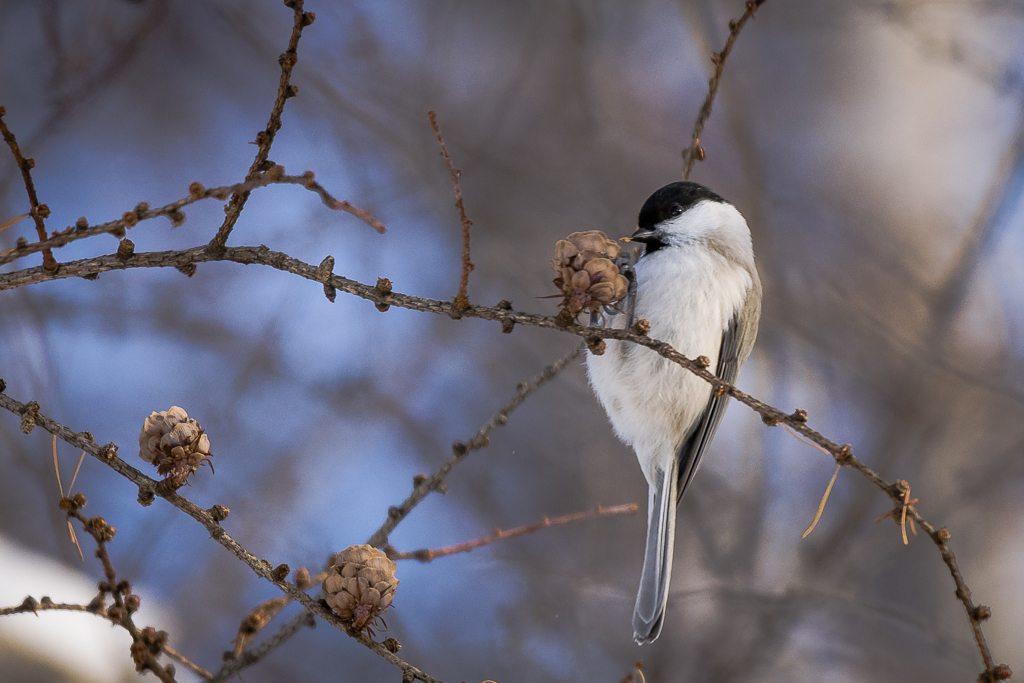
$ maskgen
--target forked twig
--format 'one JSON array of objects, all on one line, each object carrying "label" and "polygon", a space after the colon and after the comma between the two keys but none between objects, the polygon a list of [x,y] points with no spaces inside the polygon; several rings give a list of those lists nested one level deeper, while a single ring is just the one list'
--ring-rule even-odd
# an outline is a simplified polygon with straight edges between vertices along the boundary
[{"label": "forked twig", "polygon": [[[281,118],[287,99],[297,95],[298,88],[290,84],[290,77],[298,59],[297,50],[303,29],[315,21],[315,12],[304,12],[304,0],[285,0],[284,4],[293,10],[293,26],[287,49],[279,58],[281,72],[277,94],[266,128],[256,134],[257,154],[246,176],[246,181],[252,181],[262,173],[268,171],[273,165],[269,160],[269,153],[276,134],[282,126]],[[223,248],[249,197],[249,192],[243,190],[234,194],[226,209],[225,219],[208,246],[213,251],[218,251]]]},{"label": "forked twig", "polygon": [[[279,184],[298,185],[318,195],[325,206],[333,210],[340,210],[355,216],[372,227],[379,233],[386,232],[386,227],[368,211],[355,206],[347,201],[335,199],[323,186],[316,182],[314,174],[308,171],[300,175],[286,175],[283,166],[275,165],[270,170],[242,183],[206,189],[201,183],[194,182],[189,185],[189,195],[163,206],[150,208],[148,203],[140,203],[132,211],[127,211],[118,219],[90,226],[84,217],[73,227],[54,233],[45,241],[21,244],[0,254],[0,265],[13,261],[33,253],[63,246],[76,241],[102,234],[110,234],[120,239],[125,236],[126,232],[142,221],[166,216],[175,227],[186,221],[182,208],[206,199],[226,200],[241,193],[247,194],[256,189]],[[134,254],[122,255],[121,259],[126,260]]]}]

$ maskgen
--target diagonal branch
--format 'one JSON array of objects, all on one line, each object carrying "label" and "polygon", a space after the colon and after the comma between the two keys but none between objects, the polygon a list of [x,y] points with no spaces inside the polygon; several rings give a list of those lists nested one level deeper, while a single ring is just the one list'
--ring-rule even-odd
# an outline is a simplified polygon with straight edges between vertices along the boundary
[{"label": "diagonal branch", "polygon": [[[298,87],[290,85],[291,73],[298,59],[297,48],[303,29],[315,22],[315,13],[303,11],[304,0],[285,0],[284,4],[293,9],[294,17],[292,32],[286,51],[279,58],[281,73],[277,94],[266,129],[256,135],[258,150],[254,160],[246,176],[246,181],[251,181],[270,169],[269,152],[275,137],[282,125],[281,118],[286,100],[298,94]],[[235,192],[225,210],[226,215],[225,220],[208,246],[215,253],[223,248],[249,197],[249,191]]]},{"label": "diagonal branch", "polygon": [[460,311],[470,306],[467,291],[469,274],[474,267],[470,260],[470,229],[473,223],[467,216],[459,182],[462,170],[455,168],[448,151],[438,123],[436,113],[432,110],[428,112],[428,116],[439,143],[442,155],[444,159],[453,184],[456,201],[456,206],[459,212],[463,235],[463,244],[462,265],[458,292],[455,298],[456,306]]},{"label": "diagonal branch", "polygon": [[751,0],[746,3],[746,10],[739,20],[730,20],[729,25],[730,32],[726,42],[721,52],[712,54],[711,60],[715,65],[715,71],[709,82],[709,89],[703,104],[696,119],[689,147],[683,152],[684,160],[683,180],[689,179],[695,161],[704,159],[704,150],[699,141],[704,127],[711,114],[714,101],[727,58],[741,29],[765,0]]},{"label": "diagonal branch", "polygon": [[[31,170],[34,166],[34,160],[23,156],[14,134],[7,126],[3,119],[6,114],[6,109],[0,105],[0,133],[10,148],[22,175],[31,210],[31,215],[34,220],[39,241],[45,241],[47,236],[44,220],[50,215],[50,208],[45,204],[40,204],[37,195],[31,174]],[[49,271],[55,270],[57,265],[50,249],[44,249],[43,254],[43,266]]]},{"label": "diagonal branch", "polygon": [[392,531],[430,492],[438,490],[449,473],[473,451],[486,447],[489,443],[490,434],[494,429],[507,423],[509,414],[519,406],[527,397],[556,376],[583,352],[581,345],[565,356],[548,366],[538,375],[529,381],[520,384],[515,393],[467,442],[457,442],[452,445],[452,454],[433,475],[419,480],[413,491],[401,505],[389,509],[388,518],[366,543],[375,547],[381,547],[386,544]]}]

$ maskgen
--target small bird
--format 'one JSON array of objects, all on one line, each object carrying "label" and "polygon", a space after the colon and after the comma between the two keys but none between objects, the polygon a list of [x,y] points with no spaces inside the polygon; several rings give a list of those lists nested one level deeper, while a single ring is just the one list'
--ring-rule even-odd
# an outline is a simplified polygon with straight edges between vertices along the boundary
[{"label": "small bird", "polygon": [[[659,189],[645,202],[639,214],[637,230],[626,241],[643,243],[646,251],[635,266],[635,283],[624,309],[606,316],[605,324],[614,328],[631,328],[635,318],[649,320],[651,337],[666,342],[690,359],[705,355],[718,378],[732,384],[754,345],[761,308],[761,285],[754,261],[750,232],[745,219],[733,205],[701,185],[690,182],[675,182]],[[709,382],[640,345],[608,339],[604,355],[587,354],[589,380],[619,439],[633,447],[649,487],[648,529],[643,567],[633,618],[634,637],[638,645],[655,641],[662,631],[670,581],[677,505],[690,482],[724,414],[729,396],[715,396]]]}]

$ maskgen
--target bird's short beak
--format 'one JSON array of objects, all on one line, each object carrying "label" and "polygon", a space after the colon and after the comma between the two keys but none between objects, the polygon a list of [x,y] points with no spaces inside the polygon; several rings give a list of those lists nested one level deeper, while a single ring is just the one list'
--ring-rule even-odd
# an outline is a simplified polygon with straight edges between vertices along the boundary
[{"label": "bird's short beak", "polygon": [[646,243],[657,239],[656,235],[656,231],[647,229],[638,228],[628,239],[628,241]]}]

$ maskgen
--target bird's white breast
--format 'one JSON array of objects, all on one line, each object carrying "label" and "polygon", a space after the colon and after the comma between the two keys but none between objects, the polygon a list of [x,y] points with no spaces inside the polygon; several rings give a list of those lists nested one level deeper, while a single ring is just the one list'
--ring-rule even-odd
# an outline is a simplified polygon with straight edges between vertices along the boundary
[{"label": "bird's white breast", "polygon": [[[647,319],[651,325],[650,336],[668,343],[688,358],[707,356],[712,372],[716,367],[723,333],[752,285],[751,276],[744,268],[697,241],[665,247],[641,259],[636,268],[638,288],[635,317]],[[619,438],[635,449],[646,477],[651,481],[653,459],[659,454],[676,451],[702,413],[710,397],[711,388],[708,383],[649,349],[626,342],[607,340],[607,351],[599,357],[588,353],[587,362],[590,381]],[[613,327],[624,327],[625,315],[619,314],[610,322]]]}]

